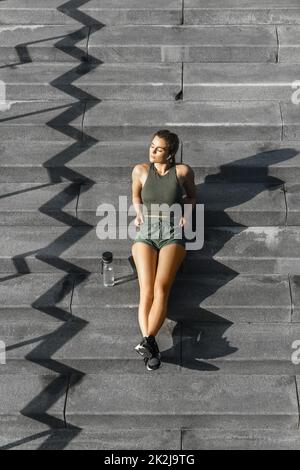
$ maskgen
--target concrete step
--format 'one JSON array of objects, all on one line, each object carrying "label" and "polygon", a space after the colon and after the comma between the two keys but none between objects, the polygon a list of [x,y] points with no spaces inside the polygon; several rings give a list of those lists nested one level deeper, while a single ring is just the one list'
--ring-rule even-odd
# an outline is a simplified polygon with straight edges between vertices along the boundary
[{"label": "concrete step", "polygon": [[[70,423],[68,428],[56,426],[44,424],[43,422],[26,417],[15,417],[5,419],[5,426],[1,426],[0,431],[0,450],[106,450],[111,449],[118,450],[122,449],[139,450],[144,449],[181,450],[181,429],[161,429],[159,433],[154,433],[152,429],[145,428],[141,429],[128,428],[117,430],[112,430],[108,428],[105,430],[100,430],[96,427],[88,431],[84,429],[75,427]],[[283,441],[283,446],[286,441],[292,446],[292,441],[295,437],[295,433],[286,431],[286,437]],[[287,441],[287,435],[291,438]]]},{"label": "concrete step", "polygon": [[[120,193],[119,183],[110,183],[97,184],[91,187],[74,183],[62,183],[41,185],[37,183],[0,183],[0,225],[6,226],[29,225],[53,225],[95,225],[102,219],[96,213],[98,207],[102,204],[113,204],[117,214],[129,223],[133,218],[119,206],[119,197],[127,197],[127,208],[131,203],[131,190],[128,185],[127,190]],[[271,225],[300,225],[300,216],[298,207],[300,188],[299,184],[287,184],[285,188],[287,199],[287,208],[284,193],[284,185],[272,186],[267,184],[243,183],[230,185],[226,183],[204,183],[197,186],[197,204],[204,204],[205,226],[232,225],[252,226]]]},{"label": "concrete step", "polygon": [[6,100],[13,100],[28,101],[35,100],[44,101],[74,98],[82,100],[86,99],[117,100],[153,100],[157,101],[174,100],[180,91],[182,70],[181,64],[103,64],[95,69],[92,65],[82,64],[71,71],[70,64],[53,63],[49,69],[49,64],[30,64],[18,65],[12,69],[8,68],[1,71],[1,79],[6,85]]},{"label": "concrete step", "polygon": [[77,225],[81,223],[77,218],[76,211],[80,189],[80,185],[75,183],[71,184],[63,183],[41,185],[37,183],[6,183],[0,184],[0,225],[9,225],[13,226],[20,225]]},{"label": "concrete step", "polygon": [[213,25],[236,24],[240,25],[245,24],[300,24],[300,8],[298,0],[252,0],[250,3],[246,0],[185,0],[184,5],[184,24],[204,24]]},{"label": "concrete step", "polygon": [[[82,64],[70,71],[70,65],[53,63],[49,70],[49,65],[36,63],[19,65],[11,69],[4,69],[1,73],[1,80],[6,84],[6,100],[32,101],[36,100],[40,101],[77,99],[81,100],[90,99],[105,101],[109,100],[158,101],[175,100],[181,90],[182,74],[181,64],[144,64],[140,63],[130,64],[121,63],[103,64],[95,68],[90,64]],[[299,66],[295,64],[244,64],[224,63],[198,64],[184,64],[183,73],[183,101],[231,101],[235,100],[290,101],[296,93],[293,88],[298,79]]]},{"label": "concrete step", "polygon": [[[119,62],[165,62],[169,63],[178,62],[276,62],[278,53],[277,33],[274,26],[221,26],[217,28],[206,26],[174,26],[170,25],[138,26],[106,26],[100,25],[88,27],[80,25],[79,29],[74,25],[34,25],[5,25],[0,27],[0,64],[5,65],[14,65],[31,62],[63,62],[86,61]],[[283,46],[293,50],[293,46],[283,37]]]},{"label": "concrete step", "polygon": [[67,321],[71,316],[71,300],[74,284],[74,278],[69,275],[64,275],[57,272],[55,273],[45,273],[37,275],[30,273],[25,274],[5,273],[1,275],[0,291],[1,293],[1,321],[5,324],[9,325],[10,323],[27,322],[32,325],[40,321],[44,323],[58,321]]},{"label": "concrete step", "polygon": [[[84,446],[110,447],[110,442],[129,449],[138,427],[139,434],[144,428],[146,418],[148,431],[152,431],[152,438],[146,447],[158,443],[163,449],[170,448],[180,449],[181,439],[185,448],[206,446],[201,441],[201,432],[207,430],[206,441],[214,435],[218,436],[221,429],[226,436],[238,436],[248,441],[258,439],[264,432],[265,446],[270,445],[271,436],[277,437],[282,446],[297,445],[296,435],[298,418],[297,401],[297,391],[294,377],[285,375],[260,376],[228,375],[195,376],[189,372],[172,375],[161,371],[155,371],[156,381],[147,374],[143,375],[139,373],[111,375],[104,374],[90,375],[80,380],[74,374],[67,400],[66,414],[68,429],[62,430],[63,422],[61,418],[64,402],[61,396],[65,390],[64,377],[58,377],[55,381],[49,377],[32,375],[24,377],[12,376],[0,381],[1,391],[6,398],[0,403],[7,433],[1,433],[0,444],[8,449],[36,446],[41,449],[58,445],[63,447],[76,445],[78,441]],[[136,442],[134,448],[141,449],[145,438],[144,433]],[[148,405],[147,409],[142,401],[146,394]],[[16,409],[22,409],[23,417],[16,413]],[[159,434],[160,438],[154,440],[153,435]],[[104,441],[99,443],[100,436],[104,436]],[[160,433],[153,433],[154,429],[159,429]],[[123,433],[127,430],[131,430],[128,435]],[[179,433],[182,426],[186,429]]]},{"label": "concrete step", "polygon": [[[201,26],[173,26],[167,25],[157,26],[111,26],[100,28],[91,27],[92,31],[88,46],[89,55],[99,60],[106,62],[224,62],[276,62],[278,51],[278,47],[276,31],[274,26],[221,26],[217,27]],[[84,40],[77,45],[83,49],[86,45]]]},{"label": "concrete step", "polygon": [[225,181],[229,183],[251,181],[256,183],[261,182],[267,182],[274,185],[286,182],[297,183],[300,177],[299,143],[295,141],[291,142],[226,142],[222,143],[216,142],[200,142],[200,140],[192,142],[185,142],[183,148],[183,162],[191,166],[195,175],[195,181],[202,181],[209,182],[220,181]]},{"label": "concrete step", "polygon": [[[243,275],[220,272],[216,274],[206,273],[198,273],[191,276],[179,273],[172,288],[169,305],[168,318],[174,321],[184,321],[190,324],[198,321],[209,322],[229,322],[242,323],[250,321],[255,322],[299,322],[299,288],[298,284],[299,276],[291,276],[289,280],[287,275],[261,275],[257,274]],[[114,310],[128,308],[139,308],[138,290],[135,286],[137,280],[128,284],[132,277],[116,275],[116,282],[114,287],[110,289],[102,286],[102,276],[97,274],[93,274],[76,285],[72,301],[72,312],[82,318],[92,318],[93,314],[97,317],[100,306]],[[117,289],[116,294],[112,297],[113,288]]]},{"label": "concrete step", "polygon": [[[140,374],[131,350],[124,355],[124,351],[133,338],[135,316],[128,315],[116,305],[102,310],[99,306],[106,304],[104,288],[99,289],[99,276],[92,276],[81,283],[77,281],[71,305],[74,318],[61,326],[57,321],[38,319],[29,327],[26,317],[17,321],[13,312],[3,331],[9,348],[6,372],[0,368],[1,392],[10,397],[9,404],[4,401],[1,408],[1,420],[5,412],[6,433],[0,437],[1,446],[8,447],[69,448],[107,446],[115,438],[116,447],[129,448],[134,436],[133,429],[126,438],[120,436],[127,430],[141,426],[146,417],[149,429],[160,428],[162,441],[157,441],[163,449],[166,438],[170,448],[176,448],[174,441],[177,430],[183,425],[195,446],[205,447],[220,426],[228,433],[224,445],[233,446],[229,436],[239,435],[237,445],[256,446],[261,433],[256,428],[270,428],[264,442],[259,441],[261,446],[269,446],[272,438],[276,438],[282,447],[298,446],[293,430],[297,428],[297,391],[293,375],[287,376],[289,342],[297,337],[297,327],[285,324],[247,325],[215,324],[216,314],[209,325],[202,322],[191,322],[185,312],[180,321],[187,321],[180,331],[174,320],[167,321],[159,336],[160,345],[164,351],[164,365],[157,373],[160,387],[167,392],[161,397],[158,411],[155,392],[144,373],[144,364]],[[182,338],[182,358],[194,356],[199,334],[204,350],[200,355],[206,364],[201,364],[197,359],[197,370],[201,369],[202,375],[195,379],[195,365],[185,360],[183,369],[178,373],[175,361],[179,354],[178,341]],[[138,384],[151,392],[147,416],[132,395]],[[68,386],[65,376],[55,374],[55,369],[63,368],[72,372],[71,387],[65,403]],[[37,286],[33,274],[18,277],[20,294],[25,292],[24,283],[27,276],[31,285]],[[66,403],[68,429],[66,435],[58,427],[64,423],[61,412]],[[265,276],[260,295],[266,295],[266,281],[280,281],[280,276]],[[39,275],[40,286],[55,281],[48,275]],[[208,429],[207,440],[203,443],[198,429],[203,426]],[[119,400],[116,392],[110,390],[127,390],[126,400]],[[9,305],[20,305],[19,299],[7,303],[1,310],[7,314]],[[279,301],[279,283],[270,298]],[[3,282],[10,283],[11,300],[16,292],[11,279]],[[38,307],[36,302],[35,310],[46,318],[47,310]],[[31,305],[34,292],[29,288],[26,299]],[[257,285],[253,296],[248,290],[249,299],[259,299]],[[214,367],[223,367],[224,375],[216,375]],[[177,389],[182,405],[175,410],[177,393]],[[253,362],[244,363],[244,356],[251,356]],[[270,311],[269,319],[274,321],[275,308]],[[48,352],[52,358],[48,363],[43,361]],[[109,361],[102,361],[102,354],[109,356]],[[256,370],[255,376],[251,375],[251,364]],[[281,316],[284,310],[282,305],[277,311]],[[178,307],[178,299],[173,298],[173,305]],[[173,388],[172,380],[176,380],[177,387]],[[136,287],[126,293],[137,292]],[[81,396],[85,396],[85,403],[81,403]],[[117,360],[120,349],[123,355]],[[215,289],[215,279],[210,281]],[[143,441],[138,441],[138,447],[143,445]],[[76,426],[84,427],[83,433]],[[26,362],[20,358],[26,354]],[[175,293],[183,290],[176,287]],[[134,307],[130,299],[130,310]],[[30,439],[33,433],[37,439]],[[172,406],[168,400],[172,396]],[[95,373],[95,364],[99,367]]]},{"label": "concrete step", "polygon": [[[1,337],[7,348],[5,368],[0,366],[0,375],[24,373],[43,373],[42,366],[49,369],[49,373],[54,373],[54,360],[56,364],[56,373],[59,366],[66,371],[80,370],[84,374],[99,373],[143,373],[145,365],[134,349],[141,339],[136,312],[127,315],[125,309],[99,309],[99,311],[92,310],[63,324],[38,321],[29,323],[25,321],[1,323]],[[160,349],[165,372],[191,370],[200,371],[209,375],[213,373],[239,375],[254,375],[296,374],[300,366],[292,363],[293,343],[299,339],[300,329],[299,323],[239,323],[235,324],[218,322],[188,321],[183,319],[177,322],[166,319],[157,336],[157,342]]]},{"label": "concrete step", "polygon": [[300,439],[299,432],[285,431],[285,432],[267,429],[254,429],[246,431],[223,430],[216,432],[206,429],[182,430],[182,449],[217,450],[277,450],[300,449]]},{"label": "concrete step", "polygon": [[[235,183],[231,184],[223,183],[196,183],[197,199],[197,204],[204,204],[204,218],[206,226],[231,225],[256,226],[267,225],[285,225],[287,213],[284,191],[284,185],[272,186],[262,183]],[[120,206],[119,196],[125,197],[129,208],[132,198],[130,184],[120,193],[120,183],[103,183],[94,185],[90,189],[82,186],[77,208],[77,215],[82,223],[96,225],[102,218],[96,215],[98,207],[102,204],[112,204],[118,215],[123,217],[130,222],[132,217],[127,217],[126,209]],[[300,185],[286,185],[286,190],[289,195],[289,202],[293,212],[288,217],[292,225],[299,225],[300,217],[297,204],[300,197]],[[0,201],[0,214],[1,212],[1,199]]]},{"label": "concrete step", "polygon": [[82,120],[85,108],[85,102],[79,102],[61,101],[58,103],[46,103],[42,101],[22,102],[9,101],[6,103],[1,103],[0,126],[0,131],[3,139],[18,141],[39,141],[68,141],[73,143],[75,139],[82,139]]},{"label": "concrete step", "polygon": [[213,63],[211,64],[184,64],[183,96],[184,101],[199,101],[218,100],[222,101],[241,100],[257,100],[286,101],[290,102],[295,91],[293,87],[299,76],[299,64],[242,64],[235,64]]},{"label": "concrete step", "polygon": [[10,375],[0,376],[0,389],[1,393],[0,418],[3,423],[13,421],[21,415],[26,416],[35,416],[37,421],[51,426],[51,424],[62,427],[64,424],[64,406],[68,383],[68,376],[57,375],[55,378],[46,374],[42,375],[33,374],[29,375]]},{"label": "concrete step", "polygon": [[[150,134],[143,142],[127,141],[117,142],[113,141],[99,142],[80,141],[74,145],[74,142],[14,140],[13,146],[10,140],[2,140],[0,146],[0,183],[21,183],[25,182],[56,183],[63,181],[74,181],[92,184],[96,182],[104,184],[111,183],[118,183],[127,189],[131,179],[132,168],[135,164],[149,161]],[[251,183],[267,183],[275,186],[288,182],[297,184],[300,179],[300,141],[290,142],[275,141],[265,142],[261,141],[245,142],[185,141],[182,150],[179,149],[176,160],[190,165],[194,170],[196,185],[206,182]]]},{"label": "concrete step", "polygon": [[182,5],[181,0],[164,0],[163,8],[159,0],[114,0],[91,0],[78,5],[71,2],[63,3],[59,0],[16,0],[6,0],[0,7],[0,13],[1,15],[0,24],[31,24],[36,23],[49,25],[50,24],[61,25],[84,21],[90,24],[95,24],[99,23],[106,24],[172,24],[176,25],[182,23]]},{"label": "concrete step", "polygon": [[[68,320],[77,321],[75,328],[80,324],[85,330],[88,323],[101,323],[100,326],[116,332],[119,324],[127,323],[124,327],[132,330],[130,334],[139,334],[137,323],[137,311],[139,303],[137,275],[127,268],[127,272],[115,266],[115,284],[113,288],[104,287],[102,276],[96,273],[77,276],[63,273],[30,273],[17,275],[6,273],[1,275],[1,325],[14,333],[17,324],[26,326],[42,325],[46,330],[53,329],[68,334],[70,330],[65,327],[59,330],[61,323]],[[207,273],[188,276],[179,271],[172,289],[167,317],[171,322],[180,322],[190,326],[196,323],[226,324],[225,331],[231,324],[258,323],[289,325],[300,321],[300,301],[299,276],[246,274],[222,273],[215,274]],[[163,344],[168,344],[170,333],[167,327],[168,336],[162,331]],[[135,332],[133,322],[137,328]]]},{"label": "concrete step", "polygon": [[300,220],[298,212],[299,202],[299,195],[298,191],[299,187],[297,184],[290,184],[286,185],[286,189],[287,187],[286,196],[287,206],[288,208],[286,221],[287,225],[298,225],[298,221]]},{"label": "concrete step", "polygon": [[283,124],[283,129],[282,140],[296,140],[300,135],[300,117],[298,111],[298,107],[295,103],[289,102],[291,103],[282,103],[281,108]]},{"label": "concrete step", "polygon": [[185,25],[248,25],[271,24],[300,24],[300,9],[298,0],[264,0],[264,2],[252,1],[250,5],[244,0],[238,2],[234,0],[216,0],[212,2],[207,0],[185,0],[183,10],[181,0],[166,0],[163,8],[158,0],[145,1],[129,0],[122,1],[116,0],[92,0],[77,6],[69,3],[61,4],[60,0],[49,1],[45,0],[6,0],[0,7],[1,17],[0,24],[4,25],[11,24],[32,24],[55,25],[76,24],[84,20],[86,24],[92,25],[100,23],[107,25],[132,25],[136,24],[155,25],[180,25],[184,19]]},{"label": "concrete step", "polygon": [[[61,103],[59,107],[41,102],[20,102],[8,104],[7,108],[1,112],[0,128],[4,139],[27,140],[64,140],[76,137],[81,138],[81,130],[90,137],[101,141],[114,140],[128,140],[132,139],[138,141],[148,138],[150,134],[155,132],[159,126],[167,125],[170,129],[179,132],[182,138],[189,140],[195,139],[200,133],[203,140],[208,140],[212,138],[220,140],[275,140],[281,138],[282,125],[279,104],[273,103],[249,102],[245,103],[237,102],[213,102],[199,103],[171,102],[167,104],[147,102],[133,102],[129,103],[108,101],[99,103],[90,101],[84,114],[85,102]],[[285,139],[294,136],[293,128],[297,128],[297,119],[292,105],[283,109],[284,115]],[[198,118],[201,111],[201,119]]]},{"label": "concrete step", "polygon": [[[84,118],[84,132],[98,140],[134,140],[139,141],[147,138],[159,128],[166,127],[180,134],[181,138],[185,140],[198,140],[200,135],[201,140],[260,140],[281,140],[282,123],[279,104],[274,102],[270,103],[252,101],[247,103],[234,101],[230,102],[204,102],[195,103],[179,101],[162,104],[151,102],[112,103],[107,101],[91,107],[86,112]],[[292,125],[294,115],[293,115],[285,125],[285,141],[289,138],[289,130]]]},{"label": "concrete step", "polygon": [[[198,251],[189,251],[189,262],[186,262],[184,269],[188,272],[202,271],[206,270],[214,272],[231,269],[236,272],[251,273],[299,273],[299,264],[297,256],[293,253],[298,242],[299,236],[298,227],[251,227],[244,229],[239,227],[207,228],[206,231],[204,247]],[[197,262],[202,258],[202,263]]]},{"label": "concrete step", "polygon": [[[32,226],[6,226],[0,227],[0,246],[1,272],[52,272],[57,269],[68,272],[99,272],[101,254],[105,251],[113,251],[116,265],[124,269],[131,269],[132,259],[131,248],[134,236],[138,231],[132,223],[129,227],[125,225],[120,238],[111,238],[102,239],[99,231],[90,226],[72,227]],[[213,273],[235,274],[240,273],[275,274],[300,273],[299,266],[299,256],[300,228],[295,226],[285,227],[228,227],[209,227],[205,229],[205,239],[202,247],[201,226],[198,230],[197,238],[186,244],[187,254],[184,264],[184,272],[192,274],[208,272]]]},{"label": "concrete step", "polygon": [[140,428],[147,419],[148,429],[161,429],[167,426],[177,430],[179,426],[191,428],[225,429],[232,426],[236,429],[270,428],[278,430],[296,430],[298,426],[298,407],[295,380],[294,376],[247,376],[215,375],[205,376],[189,371],[178,374],[168,374],[159,369],[154,382],[152,375],[130,374],[105,374],[89,375],[80,383],[70,388],[66,412],[67,420],[78,427],[83,425],[89,430],[95,425],[100,428],[120,429],[126,427]]},{"label": "concrete step", "polygon": [[[100,429],[95,425],[91,425],[89,430],[73,427],[66,429],[53,428],[29,418],[22,417],[8,420],[0,431],[0,450],[57,450],[61,449],[72,450],[148,450],[232,450],[300,450],[300,439],[298,430],[278,430],[263,428],[244,430],[224,429],[220,430],[214,429],[167,429],[161,428],[159,434],[150,429],[141,427],[137,429],[131,428],[109,429]],[[193,461],[190,457],[189,462]]]},{"label": "concrete step", "polygon": [[[128,215],[127,209],[131,204],[131,189],[129,184],[125,191],[120,192],[120,183],[109,183],[97,184],[91,187],[74,183],[62,183],[41,185],[37,183],[0,183],[0,225],[7,226],[28,225],[46,225],[57,226],[96,225],[104,218],[97,214],[97,208],[103,204],[112,204],[117,216],[129,224],[134,219],[134,214]],[[286,185],[287,205],[285,198],[284,185],[272,186],[261,183],[233,183],[232,185],[219,183],[206,183],[197,185],[197,204],[204,204],[204,220],[206,226],[233,225],[252,226],[271,225],[300,225],[300,213],[299,209],[300,191],[300,185]],[[119,197],[126,198],[127,202],[126,207],[120,206]]]},{"label": "concrete step", "polygon": [[123,142],[119,143],[113,142],[94,142],[93,146],[89,141],[79,141],[76,145],[72,142],[46,141],[15,141],[13,145],[8,141],[2,141],[0,145],[0,182],[30,182],[34,181],[46,183],[50,182],[75,181],[90,183],[97,181],[101,182],[116,181],[129,183],[132,170],[132,164],[142,162],[143,155],[146,162],[148,156],[148,142]]},{"label": "concrete step", "polygon": [[278,26],[278,39],[279,43],[278,58],[279,62],[286,63],[300,63],[299,55],[300,37],[300,26],[286,25],[288,26]]},{"label": "concrete step", "polygon": [[[198,204],[204,204],[204,220],[205,226],[222,226],[231,225],[254,226],[276,226],[285,225],[286,221],[286,215],[289,210],[286,204],[283,185],[275,186],[270,186],[267,184],[240,183],[240,184],[205,183],[201,185],[196,185],[197,189]],[[297,196],[300,192],[300,186],[294,187],[293,188],[291,205],[296,202]],[[295,213],[295,218],[291,219],[291,222],[296,222],[297,216]],[[289,191],[288,184],[285,191]],[[298,225],[293,223],[290,225]]]},{"label": "concrete step", "polygon": [[[59,26],[55,25],[47,26],[38,24],[36,25],[31,23],[30,25],[8,25],[0,26],[0,63],[2,67],[34,62],[72,62],[83,61],[87,59],[87,47],[90,28],[83,25],[69,25]],[[80,42],[81,48],[76,45]]]},{"label": "concrete step", "polygon": [[237,101],[227,102],[200,102],[196,103],[179,101],[164,103],[156,102],[134,101],[129,103],[122,101],[116,102],[111,100],[100,102],[95,101],[81,102],[59,102],[59,105],[35,101],[29,102],[9,102],[1,112],[0,129],[3,140],[58,141],[64,141],[74,139],[84,139],[90,141],[86,145],[91,145],[91,137],[94,141],[142,141],[147,139],[162,126],[179,133],[181,138],[185,140],[198,140],[200,135],[202,140],[234,141],[271,140],[300,140],[300,127],[296,106],[291,103],[290,105],[282,104],[282,119],[279,103],[250,101],[246,103]]}]

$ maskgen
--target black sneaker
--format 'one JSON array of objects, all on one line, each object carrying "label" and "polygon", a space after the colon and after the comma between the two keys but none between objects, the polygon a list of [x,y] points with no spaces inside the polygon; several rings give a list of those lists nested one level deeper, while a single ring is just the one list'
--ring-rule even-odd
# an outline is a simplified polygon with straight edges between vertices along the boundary
[{"label": "black sneaker", "polygon": [[150,358],[145,357],[144,360],[146,366],[148,370],[154,370],[158,369],[161,365],[160,354],[158,355],[154,355]]},{"label": "black sneaker", "polygon": [[144,337],[142,341],[134,348],[138,353],[143,356],[145,364],[148,370],[152,370],[157,369],[161,364],[161,360],[160,362],[161,356],[157,343],[154,336],[150,335],[149,337]]},{"label": "black sneaker", "polygon": [[147,337],[143,337],[142,341],[135,347],[135,349],[138,353],[139,354],[144,357],[149,357],[150,355],[149,347],[147,341]]},{"label": "black sneaker", "polygon": [[158,369],[161,365],[161,355],[156,341],[154,336],[149,336],[147,339],[148,346],[148,350],[150,350],[150,355],[149,355],[144,359],[148,370],[153,370]]}]

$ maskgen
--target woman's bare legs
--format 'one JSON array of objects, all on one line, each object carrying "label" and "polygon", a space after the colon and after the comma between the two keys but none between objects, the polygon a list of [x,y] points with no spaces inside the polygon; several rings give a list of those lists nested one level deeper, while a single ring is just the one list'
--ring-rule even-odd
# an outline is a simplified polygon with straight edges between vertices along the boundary
[{"label": "woman's bare legs", "polygon": [[148,244],[141,242],[135,242],[132,246],[132,254],[134,261],[137,270],[140,290],[140,300],[138,314],[139,323],[142,334],[142,336],[148,336],[148,317],[152,304],[154,296],[154,286],[158,256],[157,250]]},{"label": "woman's bare legs", "polygon": [[154,285],[154,296],[153,301],[148,318],[148,335],[156,336],[166,317],[167,313],[168,300],[172,285],[175,279],[177,271],[186,255],[186,250],[181,244],[173,243],[162,247],[159,252],[158,261]]}]

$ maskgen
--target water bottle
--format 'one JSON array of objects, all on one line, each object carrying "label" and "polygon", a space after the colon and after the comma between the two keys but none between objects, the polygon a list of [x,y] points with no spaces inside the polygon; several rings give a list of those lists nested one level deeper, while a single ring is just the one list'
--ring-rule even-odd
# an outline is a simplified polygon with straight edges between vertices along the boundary
[{"label": "water bottle", "polygon": [[113,258],[113,254],[110,252],[105,252],[102,254],[101,263],[101,273],[103,276],[103,284],[105,287],[109,287],[114,286],[114,275]]}]

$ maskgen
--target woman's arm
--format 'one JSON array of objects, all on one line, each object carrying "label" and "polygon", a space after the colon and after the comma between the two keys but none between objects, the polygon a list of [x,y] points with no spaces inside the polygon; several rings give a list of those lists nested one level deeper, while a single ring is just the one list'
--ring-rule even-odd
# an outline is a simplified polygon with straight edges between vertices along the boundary
[{"label": "woman's arm", "polygon": [[132,202],[134,206],[137,216],[143,215],[142,214],[142,203],[141,194],[142,186],[140,176],[141,178],[141,166],[142,165],[138,164],[133,168],[132,175]]},{"label": "woman's arm", "polygon": [[194,180],[194,172],[192,168],[188,165],[183,165],[183,170],[182,175],[184,179],[183,185],[186,192],[186,195],[183,200],[184,210],[184,219],[187,220],[192,213],[193,210],[196,205],[197,201],[196,187]]}]

